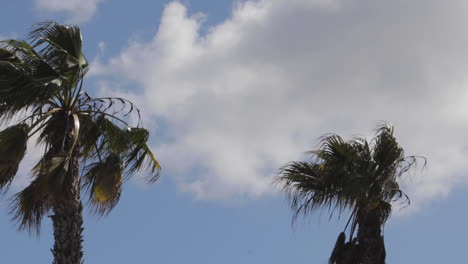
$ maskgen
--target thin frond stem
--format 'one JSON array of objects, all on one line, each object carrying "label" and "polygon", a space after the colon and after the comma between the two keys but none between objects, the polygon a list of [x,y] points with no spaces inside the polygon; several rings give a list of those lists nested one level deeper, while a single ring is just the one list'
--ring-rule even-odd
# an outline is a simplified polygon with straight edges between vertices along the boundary
[{"label": "thin frond stem", "polygon": [[58,100],[59,102],[60,107],[66,106],[65,105],[65,100],[62,95],[61,93],[57,93],[55,96],[54,100]]},{"label": "thin frond stem", "polygon": [[101,157],[99,148],[98,147],[97,143],[94,143],[95,148],[96,152],[97,155],[100,163],[104,162],[103,161]]},{"label": "thin frond stem", "polygon": [[60,108],[60,106],[57,102],[56,103],[54,99],[50,99],[49,101],[48,99],[48,104],[53,107],[56,108]]},{"label": "thin frond stem", "polygon": [[131,105],[139,112],[139,108],[131,101],[127,99],[119,97],[101,97],[99,98],[93,98],[89,101],[93,101],[108,100],[116,100],[127,103]]},{"label": "thin frond stem", "polygon": [[99,111],[87,110],[83,110],[85,111],[80,111],[80,113],[90,113],[98,114],[110,117],[114,119],[119,121],[128,127],[131,127],[127,122],[119,118],[114,115],[107,113]]},{"label": "thin frond stem", "polygon": [[[31,133],[28,134],[28,138],[30,138],[34,136],[37,132],[41,131],[42,127],[43,128],[48,124],[45,122],[41,125],[35,130]],[[46,120],[41,120],[44,121]]]},{"label": "thin frond stem", "polygon": [[76,104],[79,100],[79,96],[81,92],[83,85],[83,81],[85,80],[81,79],[80,82],[79,88],[77,89],[75,88],[72,94],[73,100],[72,105],[71,103],[71,108],[74,109],[76,105]]},{"label": "thin frond stem", "polygon": [[[60,108],[55,108],[51,110],[50,110],[42,115],[41,115],[39,119],[33,123],[30,127],[30,131],[32,131],[35,127],[46,119],[51,115],[54,113],[59,111],[63,109]],[[42,125],[39,129],[38,129],[33,133],[28,137],[31,137],[33,135],[43,127]],[[25,119],[22,122],[26,121],[29,117]]]},{"label": "thin frond stem", "polygon": [[[33,111],[33,114],[31,114],[25,117],[18,122],[18,123],[22,123],[25,122],[30,119],[33,120],[34,120],[35,117],[38,117],[43,116],[44,112],[43,114],[42,110],[37,110],[36,108],[36,111]],[[31,121],[31,123],[34,123],[34,121]],[[35,113],[38,111],[39,111],[39,113]]]},{"label": "thin frond stem", "polygon": [[127,99],[119,97],[110,97],[90,98],[88,95],[89,99],[89,100],[85,101],[85,104],[92,103],[104,103],[105,101],[109,101],[109,102],[106,108],[101,111],[106,111],[111,107],[113,106],[114,102],[114,101],[118,101],[122,104],[122,108],[121,110],[117,112],[121,112],[126,108],[127,104],[130,105],[130,108],[124,116],[125,117],[126,117],[131,114],[134,110],[137,112],[138,122],[137,128],[143,125],[142,122],[140,110],[133,102]]}]

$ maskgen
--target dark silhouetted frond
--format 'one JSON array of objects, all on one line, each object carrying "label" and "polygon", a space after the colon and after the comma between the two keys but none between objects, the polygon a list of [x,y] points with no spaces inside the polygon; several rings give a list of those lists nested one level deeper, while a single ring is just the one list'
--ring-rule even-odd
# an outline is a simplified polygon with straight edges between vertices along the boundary
[{"label": "dark silhouetted frond", "polygon": [[33,174],[37,181],[52,194],[56,197],[61,197],[63,189],[63,185],[69,172],[70,158],[67,153],[59,153],[57,154],[45,154],[42,158],[33,169]]},{"label": "dark silhouetted frond", "polygon": [[19,223],[19,228],[28,230],[31,233],[39,233],[40,229],[40,225],[43,217],[51,208],[52,204],[51,198],[51,194],[49,190],[40,179],[36,179],[27,187],[14,196],[13,202],[10,206],[10,212],[13,216],[13,219]]},{"label": "dark silhouetted frond", "polygon": [[2,120],[8,120],[21,110],[35,108],[40,108],[57,92],[60,82],[60,77],[34,50],[30,45],[23,41],[10,40],[8,41],[0,41],[0,116],[2,116]]},{"label": "dark silhouetted frond", "polygon": [[337,239],[333,250],[328,263],[331,264],[344,264],[343,260],[343,256],[345,252],[346,236],[344,232],[341,232]]},{"label": "dark silhouetted frond", "polygon": [[12,126],[0,132],[0,192],[1,192],[7,189],[16,174],[18,170],[19,165],[23,158],[26,152],[28,136],[29,127],[25,124],[17,124],[19,125]]},{"label": "dark silhouetted frond", "polygon": [[357,212],[374,211],[380,218],[382,225],[387,221],[391,214],[392,208],[391,203],[398,200],[409,203],[409,198],[400,188],[397,182],[398,178],[416,164],[416,156],[405,157],[403,150],[396,140],[393,134],[393,127],[385,125],[380,125],[377,130],[376,137],[369,143],[363,138],[357,138],[347,141],[343,140],[340,136],[332,134],[322,137],[319,149],[308,153],[312,154],[312,161],[300,162],[291,162],[280,168],[276,181],[282,184],[289,198],[291,207],[294,213],[293,220],[301,213],[305,215],[319,208],[328,208],[332,214],[337,208],[339,212],[348,208],[352,212],[350,220],[352,230],[357,226]]},{"label": "dark silhouetted frond", "polygon": [[79,27],[68,25],[62,25],[52,21],[48,21],[36,24],[30,34],[30,38],[34,48],[39,48],[39,54],[47,60],[49,64],[54,66],[57,71],[62,72],[66,71],[69,69],[74,68],[85,69],[88,65],[87,61],[82,51],[82,37]]}]

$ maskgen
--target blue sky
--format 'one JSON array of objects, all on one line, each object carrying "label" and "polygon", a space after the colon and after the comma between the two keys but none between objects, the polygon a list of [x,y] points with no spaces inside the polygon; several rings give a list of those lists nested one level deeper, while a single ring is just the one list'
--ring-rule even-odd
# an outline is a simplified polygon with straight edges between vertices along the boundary
[{"label": "blue sky", "polygon": [[[425,155],[429,166],[423,171],[413,171],[403,185],[412,199],[412,206],[403,210],[397,209],[385,228],[388,263],[462,263],[468,258],[467,221],[468,146],[465,142],[468,131],[467,85],[468,59],[468,34],[466,30],[468,3],[464,1],[410,1],[396,0],[386,3],[367,0],[283,0],[245,1],[217,0],[163,1],[73,0],[5,1],[0,12],[0,38],[24,38],[33,23],[48,19],[77,24],[82,28],[85,52],[92,65],[86,84],[93,94],[123,95],[133,99],[142,109],[145,124],[152,130],[152,147],[163,165],[162,179],[154,185],[144,185],[136,179],[126,183],[120,203],[107,217],[100,218],[85,213],[85,263],[326,263],[337,235],[345,225],[345,218],[328,220],[327,212],[323,212],[291,226],[291,214],[284,198],[271,182],[276,169],[287,161],[303,158],[303,152],[314,148],[320,135],[330,132],[351,136],[356,134],[368,136],[379,121],[385,120],[395,125],[397,136],[409,155]],[[17,230],[8,213],[8,195],[0,201],[0,223],[2,263],[51,263],[52,231],[49,219],[45,219],[40,237],[33,237]],[[10,193],[27,184],[28,165],[34,161],[35,155],[31,150]]]}]

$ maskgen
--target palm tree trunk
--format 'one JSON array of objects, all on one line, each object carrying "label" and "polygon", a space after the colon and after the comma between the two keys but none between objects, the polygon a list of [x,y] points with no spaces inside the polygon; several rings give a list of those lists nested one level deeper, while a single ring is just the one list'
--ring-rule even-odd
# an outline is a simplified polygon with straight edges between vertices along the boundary
[{"label": "palm tree trunk", "polygon": [[79,264],[83,263],[82,259],[83,255],[82,244],[83,238],[82,234],[83,230],[82,203],[80,197],[80,179],[78,173],[78,164],[76,158],[72,162],[72,168],[71,179],[65,183],[64,189],[65,193],[63,199],[55,201],[53,208],[54,215],[51,217],[53,223],[55,243],[52,251],[54,258],[54,264]]},{"label": "palm tree trunk", "polygon": [[361,259],[360,263],[365,264],[385,264],[386,252],[385,250],[384,239],[381,233],[381,224],[378,216],[378,212],[372,211],[367,212],[358,212],[358,221],[359,227],[357,237],[360,250]]},{"label": "palm tree trunk", "polygon": [[[79,152],[76,146],[71,156],[68,173],[66,175],[59,195],[54,198],[52,219],[54,232],[54,246],[52,250],[54,258],[53,264],[79,264],[83,263],[83,250],[82,246],[83,238],[82,234],[83,230],[83,221],[82,212],[83,208],[80,196],[81,186],[79,172],[79,166],[78,162]],[[66,134],[65,146],[61,149],[69,150],[73,144],[74,138],[74,131],[68,126]],[[72,121],[67,118],[68,123]],[[59,153],[59,149],[54,149]]]}]

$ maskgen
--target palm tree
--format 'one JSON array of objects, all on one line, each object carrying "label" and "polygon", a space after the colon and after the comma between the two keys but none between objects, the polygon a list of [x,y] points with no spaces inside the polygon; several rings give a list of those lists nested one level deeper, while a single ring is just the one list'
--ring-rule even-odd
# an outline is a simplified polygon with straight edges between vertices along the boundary
[{"label": "palm tree", "polygon": [[129,100],[108,97],[94,98],[83,90],[83,79],[88,69],[88,63],[82,52],[82,40],[80,30],[77,26],[62,25],[51,21],[35,24],[30,34],[30,41],[8,40],[0,42],[0,120],[9,123],[15,120],[15,124],[0,132],[0,191],[6,192],[17,172],[19,164],[25,155],[28,141],[34,140],[45,149],[42,157],[32,170],[32,182],[12,198],[11,213],[19,223],[20,228],[38,232],[43,216],[51,213],[55,242],[52,250],[55,264],[75,264],[82,263],[82,237],[83,225],[81,191],[87,196],[88,203],[94,212],[103,215],[108,213],[117,203],[121,193],[122,183],[140,169],[146,168],[151,172],[147,180],[154,183],[159,177],[160,166],[147,145],[149,133],[146,129],[140,127],[141,122],[135,127],[131,127],[126,121],[133,117],[139,118],[139,110]]},{"label": "palm tree", "polygon": [[[335,247],[329,260],[329,264],[384,264],[386,255],[382,228],[391,215],[392,203],[399,200],[404,203],[409,203],[409,198],[400,188],[397,179],[415,165],[418,157],[414,156],[406,157],[402,148],[396,140],[393,134],[393,126],[382,125],[377,128],[376,138],[369,142],[362,138],[356,138],[346,141],[336,134],[327,135],[322,138],[319,150],[310,152],[312,159],[308,162],[301,161],[288,163],[280,169],[276,180],[282,184],[289,198],[291,207],[294,212],[293,221],[300,215],[305,215],[321,208],[328,208],[333,216],[334,210],[340,213],[349,209],[350,217],[344,231],[350,226],[350,236],[347,243],[345,232],[341,233],[337,240]],[[357,227],[357,237],[353,236]]]}]

